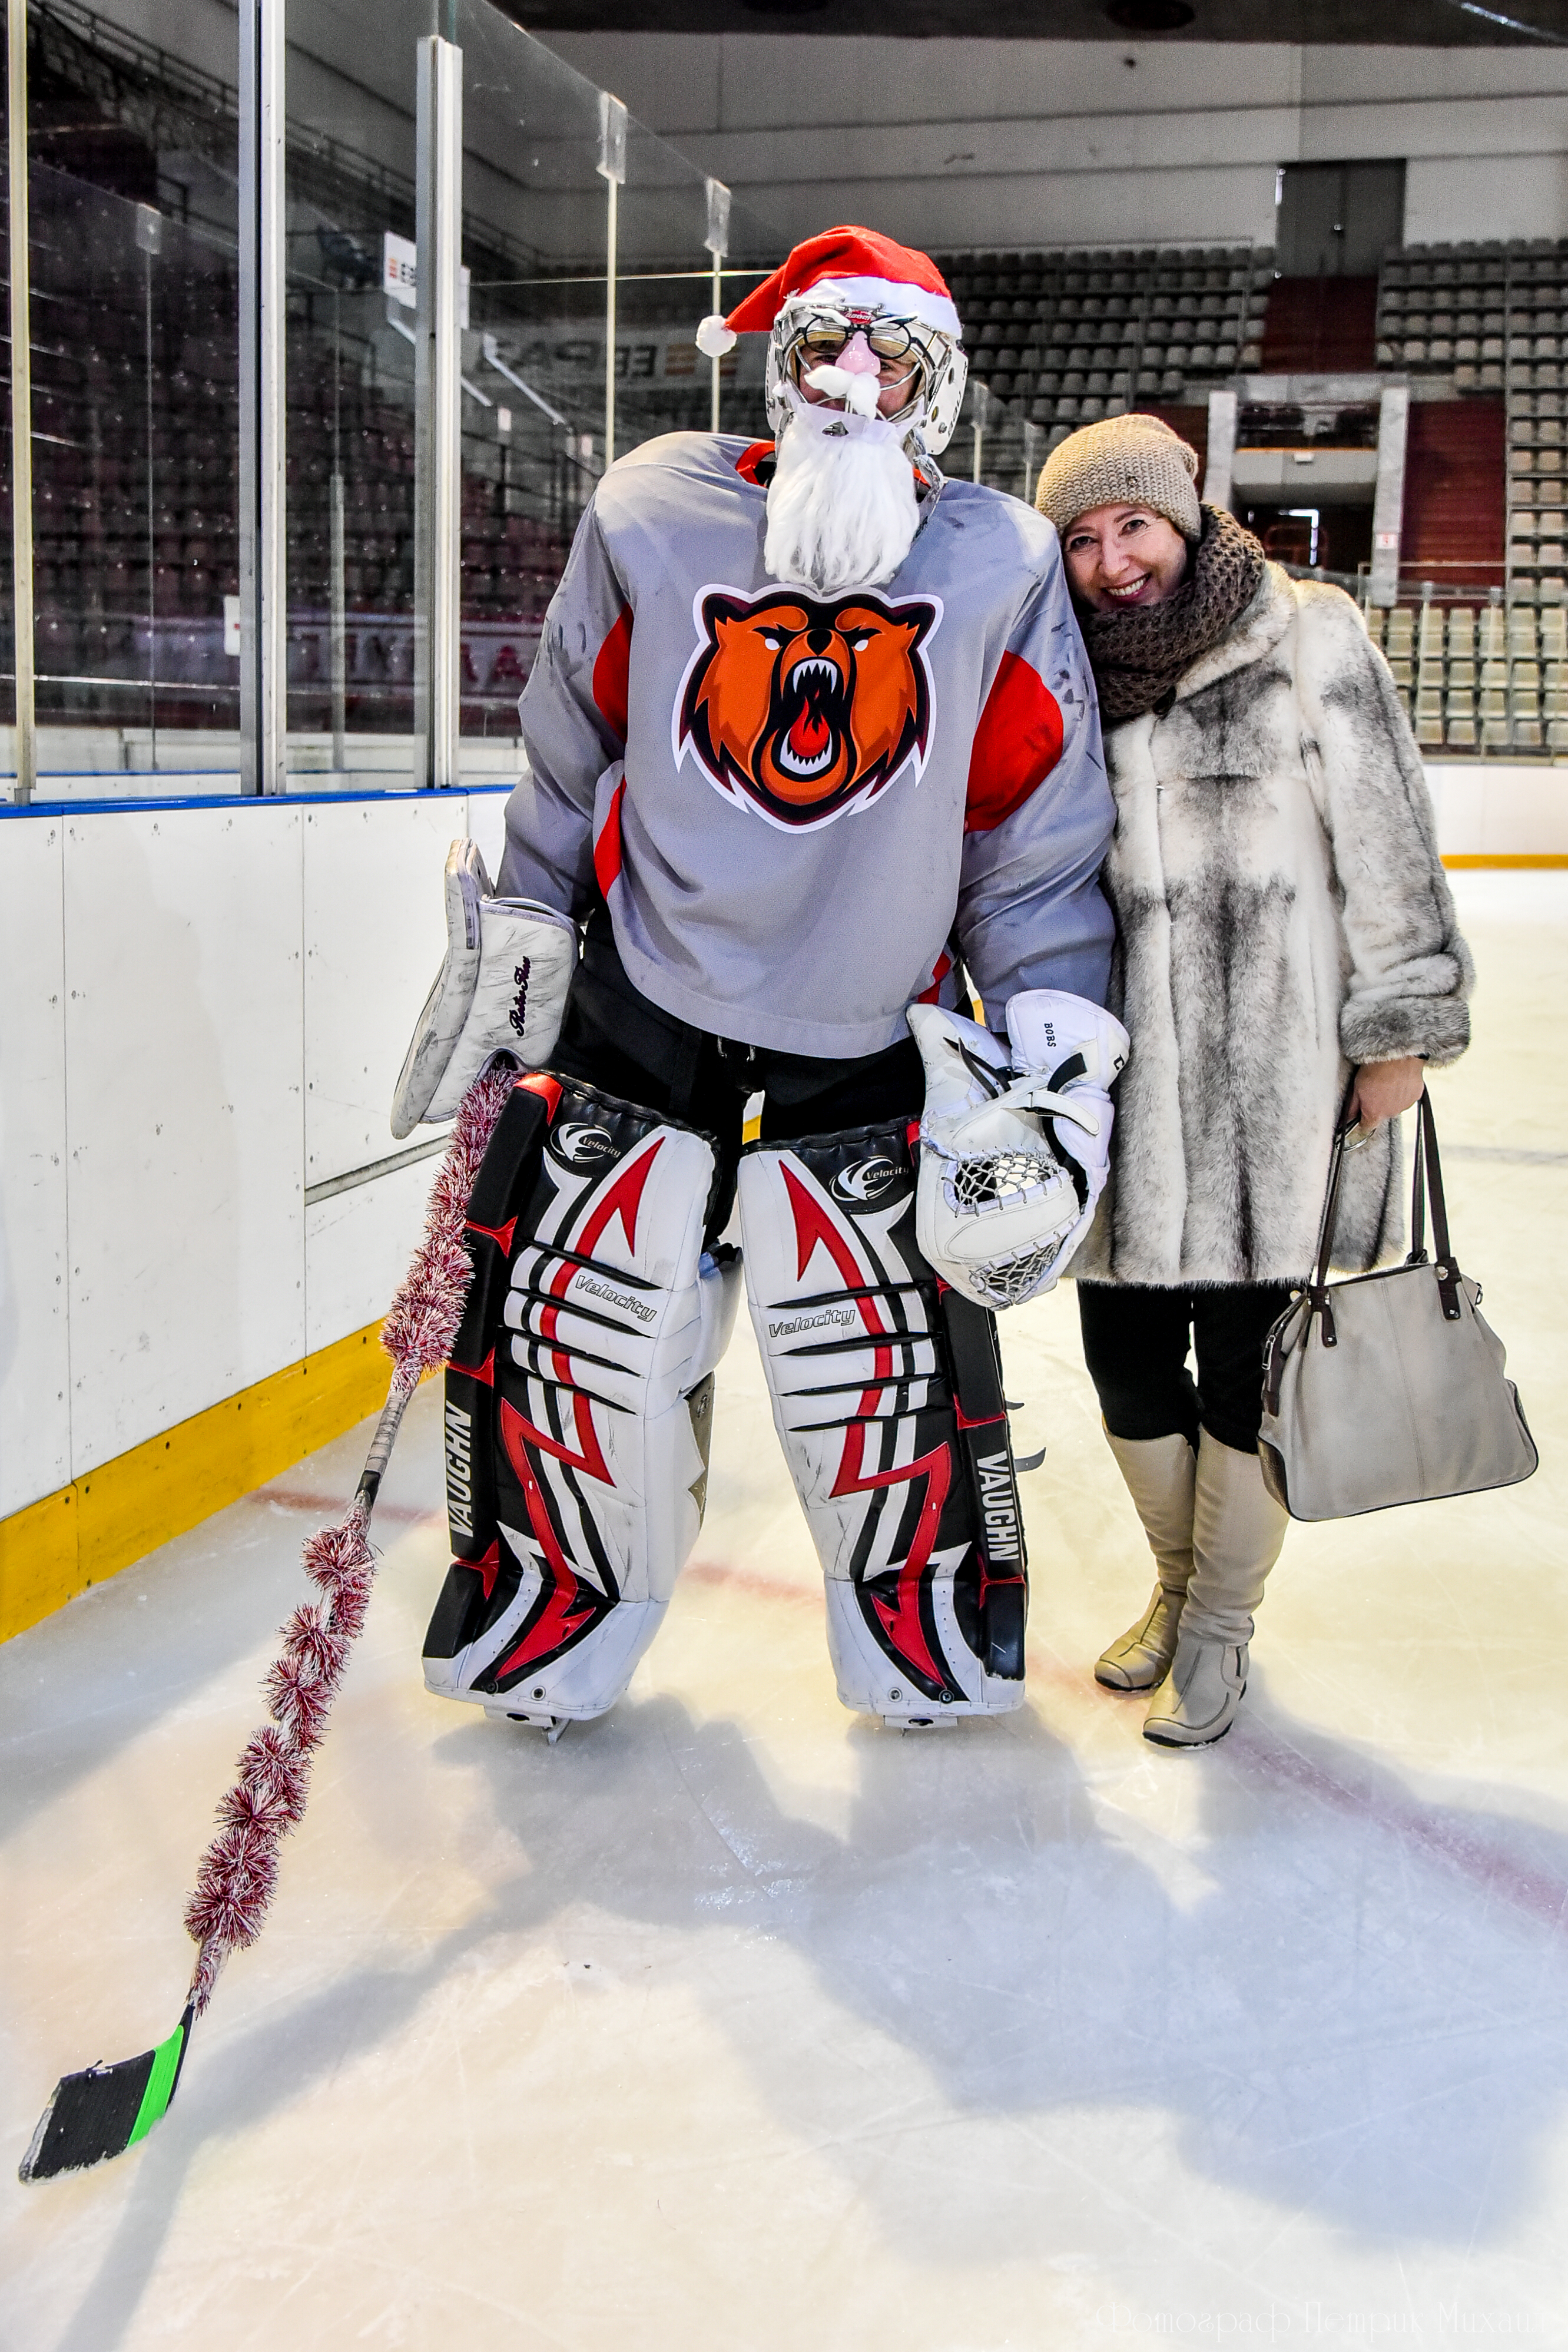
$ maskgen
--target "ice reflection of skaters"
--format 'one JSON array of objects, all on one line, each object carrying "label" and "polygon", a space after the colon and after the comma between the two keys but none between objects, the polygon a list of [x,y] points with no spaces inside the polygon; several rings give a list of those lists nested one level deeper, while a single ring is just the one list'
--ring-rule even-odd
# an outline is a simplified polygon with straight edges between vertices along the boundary
[{"label": "ice reflection of skaters", "polygon": [[[449,877],[455,949],[412,1055],[398,1117],[436,1116],[493,1047],[549,1069],[514,1093],[470,1210],[478,1276],[447,1391],[455,1565],[426,1641],[431,1687],[550,1728],[611,1706],[653,1634],[700,1521],[711,1383],[737,1291],[735,1253],[721,1244],[737,1190],[748,1291],[783,1444],[827,1573],[831,1654],[844,1703],[906,1724],[1010,1710],[1021,1702],[1025,1564],[990,1312],[1053,1281],[1103,1181],[1120,1029],[1102,1013],[1112,923],[1097,879],[1112,820],[1090,682],[1052,533],[1019,502],[939,473],[966,385],[959,319],[930,259],[860,228],[813,237],[698,342],[716,354],[746,331],[768,334],[768,442],[680,433],[648,443],[609,469],[581,524],[520,709],[529,773],[511,797],[498,898],[469,853]],[[475,992],[450,1071],[432,1079],[454,1033],[451,977]],[[745,1102],[762,1093],[761,1141],[741,1151]],[[911,1136],[925,1115],[919,1242]],[[583,927],[576,973],[560,940]]]},{"label": "ice reflection of skaters", "polygon": [[1118,825],[1105,876],[1120,929],[1113,998],[1133,1036],[1111,1184],[1076,1268],[1086,1353],[1111,1444],[1154,1549],[1159,1578],[1148,1612],[1098,1663],[1103,1684],[1153,1691],[1145,1734],[1162,1745],[1202,1744],[1228,1730],[1241,1702],[1253,1617],[1287,1525],[1257,1470],[1263,1338],[1311,1266],[1336,1113],[1351,1073],[1365,1149],[1345,1163],[1334,1262],[1359,1272],[1394,1255],[1401,1236],[1396,1118],[1420,1097],[1425,1066],[1452,1062],[1467,1046],[1471,966],[1441,866],[1421,760],[1386,669],[1341,590],[1289,577],[1228,513],[1197,502],[1195,453],[1157,418],[1130,415],[1085,428],[1061,443],[1042,471],[1036,501],[1059,530],[1099,689]]}]

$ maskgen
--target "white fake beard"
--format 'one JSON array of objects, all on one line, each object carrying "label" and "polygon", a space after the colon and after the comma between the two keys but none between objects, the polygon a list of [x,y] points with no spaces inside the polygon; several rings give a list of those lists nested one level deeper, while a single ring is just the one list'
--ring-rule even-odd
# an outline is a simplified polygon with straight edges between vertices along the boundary
[{"label": "white fake beard", "polygon": [[789,428],[779,436],[775,474],[768,492],[764,566],[776,580],[827,596],[886,582],[897,571],[914,541],[919,520],[913,469],[901,444],[908,425],[807,403],[795,397]]}]

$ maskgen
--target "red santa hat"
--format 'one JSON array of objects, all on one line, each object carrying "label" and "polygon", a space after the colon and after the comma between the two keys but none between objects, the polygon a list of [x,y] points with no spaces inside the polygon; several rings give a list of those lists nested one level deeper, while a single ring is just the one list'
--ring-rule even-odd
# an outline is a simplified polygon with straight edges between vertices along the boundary
[{"label": "red santa hat", "polygon": [[785,303],[810,290],[846,308],[886,310],[915,319],[957,341],[962,336],[959,318],[946,282],[929,256],[864,227],[842,225],[825,231],[796,247],[785,262],[742,299],[727,318],[715,312],[703,320],[696,332],[697,346],[709,358],[720,358],[733,349],[741,332],[769,332]]}]

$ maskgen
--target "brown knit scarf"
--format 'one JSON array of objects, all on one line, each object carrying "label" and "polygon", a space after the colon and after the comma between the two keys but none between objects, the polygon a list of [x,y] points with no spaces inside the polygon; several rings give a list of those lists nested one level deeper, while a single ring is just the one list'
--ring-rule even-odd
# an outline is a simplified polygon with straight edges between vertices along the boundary
[{"label": "brown knit scarf", "polygon": [[1219,641],[1255,596],[1264,573],[1265,557],[1260,542],[1227,511],[1204,505],[1202,537],[1191,552],[1186,576],[1175,593],[1157,605],[1111,612],[1080,609],[1081,626],[1096,682],[1103,722],[1110,727],[1150,711],[1174,690],[1185,671]]}]

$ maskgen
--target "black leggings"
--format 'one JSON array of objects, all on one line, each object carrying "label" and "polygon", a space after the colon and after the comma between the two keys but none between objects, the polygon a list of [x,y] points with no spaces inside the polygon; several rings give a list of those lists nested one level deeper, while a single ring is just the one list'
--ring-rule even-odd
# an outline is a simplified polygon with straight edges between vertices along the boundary
[{"label": "black leggings", "polygon": [[[1200,1426],[1234,1450],[1256,1454],[1261,1413],[1264,1340],[1271,1325],[1290,1302],[1291,1286],[1283,1284],[1231,1285],[1184,1289],[1081,1282],[1077,1286],[1085,1357],[1109,1433],[1125,1440],[1151,1440],[1180,1433],[1196,1447]],[[1197,1381],[1187,1367],[1189,1339],[1197,1359]]]},{"label": "black leggings", "polygon": [[720,1038],[681,1021],[653,1004],[633,987],[615,950],[608,912],[600,905],[590,919],[560,1035],[549,1068],[701,1130],[715,1144],[717,1167],[706,1220],[706,1237],[711,1241],[727,1223],[733,1201],[747,1099],[762,1091],[761,1139],[776,1143],[922,1115],[925,1069],[912,1036],[869,1056],[834,1059],[801,1055]]}]

